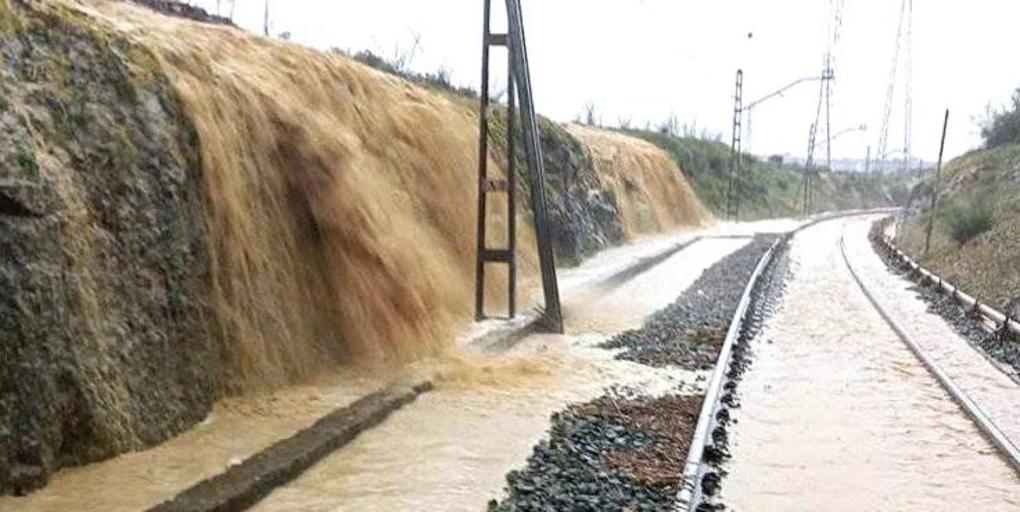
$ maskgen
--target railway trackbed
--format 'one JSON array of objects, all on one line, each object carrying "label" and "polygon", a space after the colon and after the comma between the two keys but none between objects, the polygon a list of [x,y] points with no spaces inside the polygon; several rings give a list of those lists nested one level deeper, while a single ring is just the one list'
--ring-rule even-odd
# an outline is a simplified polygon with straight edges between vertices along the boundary
[{"label": "railway trackbed", "polygon": [[1002,456],[1020,473],[1020,447],[1007,437],[992,418],[953,378],[934,357],[915,341],[893,316],[885,309],[862,278],[851,262],[846,250],[845,238],[841,235],[840,248],[846,267],[862,292],[874,308],[902,342],[914,353],[924,366],[939,382],[980,430],[998,449]]},{"label": "railway trackbed", "polygon": [[[867,229],[874,217],[833,220],[792,233],[764,257],[735,316],[707,392],[675,510],[714,510],[720,506],[745,510],[944,509],[967,504],[986,510],[1011,510],[1020,505],[1020,465],[1010,407],[990,398],[992,390],[1013,399],[1016,385],[991,366],[979,367],[985,360],[949,330],[941,319],[927,314],[915,297],[889,273],[867,243]],[[931,479],[932,474],[953,474],[951,479]]]}]

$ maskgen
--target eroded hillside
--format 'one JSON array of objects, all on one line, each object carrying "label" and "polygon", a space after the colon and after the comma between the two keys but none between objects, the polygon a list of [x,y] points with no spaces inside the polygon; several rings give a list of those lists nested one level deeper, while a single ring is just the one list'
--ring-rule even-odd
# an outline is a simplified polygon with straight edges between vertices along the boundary
[{"label": "eroded hillside", "polygon": [[[477,115],[470,107],[344,58],[253,36],[236,29],[165,17],[132,4],[114,1],[0,0],[0,133],[12,143],[0,146],[0,247],[7,257],[0,268],[0,343],[5,363],[0,370],[0,492],[22,492],[42,485],[53,470],[156,444],[200,421],[220,395],[284,386],[346,363],[395,364],[444,353],[471,314],[475,224]],[[544,129],[558,257],[569,263],[622,240],[632,206],[617,203],[614,180],[627,169],[618,166],[607,175],[591,163],[599,142],[579,143],[557,126]],[[534,243],[527,206],[519,212],[522,269],[526,279],[534,274]],[[687,225],[680,219],[639,229],[640,234]],[[683,182],[674,165],[639,170],[672,175],[667,180]],[[693,196],[682,196],[691,211],[702,211]],[[492,204],[496,218],[504,205]]]}]

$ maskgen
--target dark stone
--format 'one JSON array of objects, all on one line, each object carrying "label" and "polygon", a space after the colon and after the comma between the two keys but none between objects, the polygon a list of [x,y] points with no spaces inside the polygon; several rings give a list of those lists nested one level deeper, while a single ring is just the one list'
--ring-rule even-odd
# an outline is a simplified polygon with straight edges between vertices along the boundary
[{"label": "dark stone", "polygon": [[9,8],[24,30],[0,32],[0,76],[5,103],[26,115],[0,114],[0,139],[11,142],[0,148],[0,319],[0,494],[24,493],[45,485],[51,472],[62,466],[88,463],[161,442],[205,418],[217,393],[216,373],[208,369],[216,359],[204,327],[207,260],[201,176],[193,131],[182,115],[168,81],[158,74],[138,81],[131,70],[146,66],[143,51],[126,51],[130,43],[115,36],[99,38],[82,15],[45,3],[13,2]]}]

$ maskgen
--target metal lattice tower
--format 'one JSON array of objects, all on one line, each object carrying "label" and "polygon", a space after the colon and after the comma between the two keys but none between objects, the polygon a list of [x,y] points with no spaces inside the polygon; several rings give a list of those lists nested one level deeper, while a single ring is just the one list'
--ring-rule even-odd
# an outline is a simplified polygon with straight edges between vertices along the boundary
[{"label": "metal lattice tower", "polygon": [[802,215],[806,217],[810,215],[811,207],[811,200],[813,176],[813,163],[815,143],[816,141],[817,125],[812,124],[809,131],[808,152],[804,170],[802,196]]},{"label": "metal lattice tower", "polygon": [[906,0],[906,7],[907,11],[906,20],[906,50],[905,65],[906,69],[905,78],[905,112],[904,127],[903,172],[910,172],[912,128],[913,104],[912,92],[913,56],[912,27],[913,23],[912,10],[912,6],[913,0]]},{"label": "metal lattice tower", "polygon": [[902,0],[894,48],[893,60],[891,68],[887,87],[885,104],[882,116],[882,120],[878,145],[877,150],[877,163],[878,171],[882,170],[883,163],[887,160],[888,154],[888,135],[893,104],[895,96],[895,88],[900,60],[901,46],[903,36],[904,22],[906,18],[907,10],[911,0]]},{"label": "metal lattice tower", "polygon": [[823,106],[824,114],[826,145],[826,168],[832,170],[832,142],[831,119],[833,88],[833,83],[835,79],[835,51],[841,38],[842,30],[844,0],[835,0],[830,4],[831,14],[826,51],[823,58],[822,77],[814,121],[810,127],[808,153],[805,169],[803,199],[803,207],[802,211],[805,216],[810,214],[813,195],[813,172],[815,144],[822,119]]},{"label": "metal lattice tower", "polygon": [[[514,162],[515,117],[519,116],[527,162],[531,201],[545,303],[542,321],[548,329],[554,332],[563,332],[562,319],[557,278],[548,215],[544,166],[534,105],[520,0],[506,0],[508,32],[503,34],[491,33],[491,0],[484,0],[482,79],[480,90],[480,129],[478,191],[478,219],[476,265],[476,318],[480,320],[486,318],[484,305],[486,264],[504,264],[508,266],[509,317],[515,316],[516,266],[516,173]],[[491,178],[488,171],[489,117],[491,106],[489,87],[490,51],[492,47],[506,47],[508,54],[507,162],[505,179]],[[488,194],[507,194],[507,246],[502,248],[487,247]]]},{"label": "metal lattice tower", "polygon": [[736,76],[734,102],[733,127],[730,164],[730,173],[727,191],[727,197],[726,216],[732,220],[739,220],[741,193],[741,178],[740,174],[742,163],[742,125],[743,103],[743,71],[738,69]]}]

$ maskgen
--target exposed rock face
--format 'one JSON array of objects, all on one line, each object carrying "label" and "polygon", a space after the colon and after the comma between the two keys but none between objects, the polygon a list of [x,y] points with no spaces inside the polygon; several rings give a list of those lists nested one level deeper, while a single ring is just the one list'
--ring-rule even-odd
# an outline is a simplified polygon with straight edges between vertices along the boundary
[{"label": "exposed rock face", "polygon": [[541,141],[545,163],[548,174],[552,201],[551,222],[553,226],[554,247],[558,258],[567,264],[576,264],[602,249],[622,243],[625,239],[618,206],[612,191],[602,186],[589,154],[583,144],[554,123],[544,121],[541,125]]},{"label": "exposed rock face", "polygon": [[[540,139],[547,182],[547,193],[554,249],[558,264],[574,265],[602,249],[622,243],[626,239],[616,199],[612,190],[602,185],[587,148],[560,126],[546,118],[539,118]],[[499,160],[501,164],[506,161],[505,110],[500,110],[494,115],[491,147],[500,155]],[[515,160],[520,177],[518,181],[520,195],[526,204],[530,202],[528,170],[525,151],[522,142],[515,144]],[[518,123],[518,136],[523,138],[520,128]]]},{"label": "exposed rock face", "polygon": [[192,134],[184,127],[166,82],[148,71],[149,55],[90,29],[75,14],[54,5],[0,1],[0,146],[0,339],[0,494],[20,493],[42,485],[55,467],[93,461],[165,440],[205,417],[214,395],[213,374],[204,369],[211,359],[200,320],[203,316],[204,228]]}]

